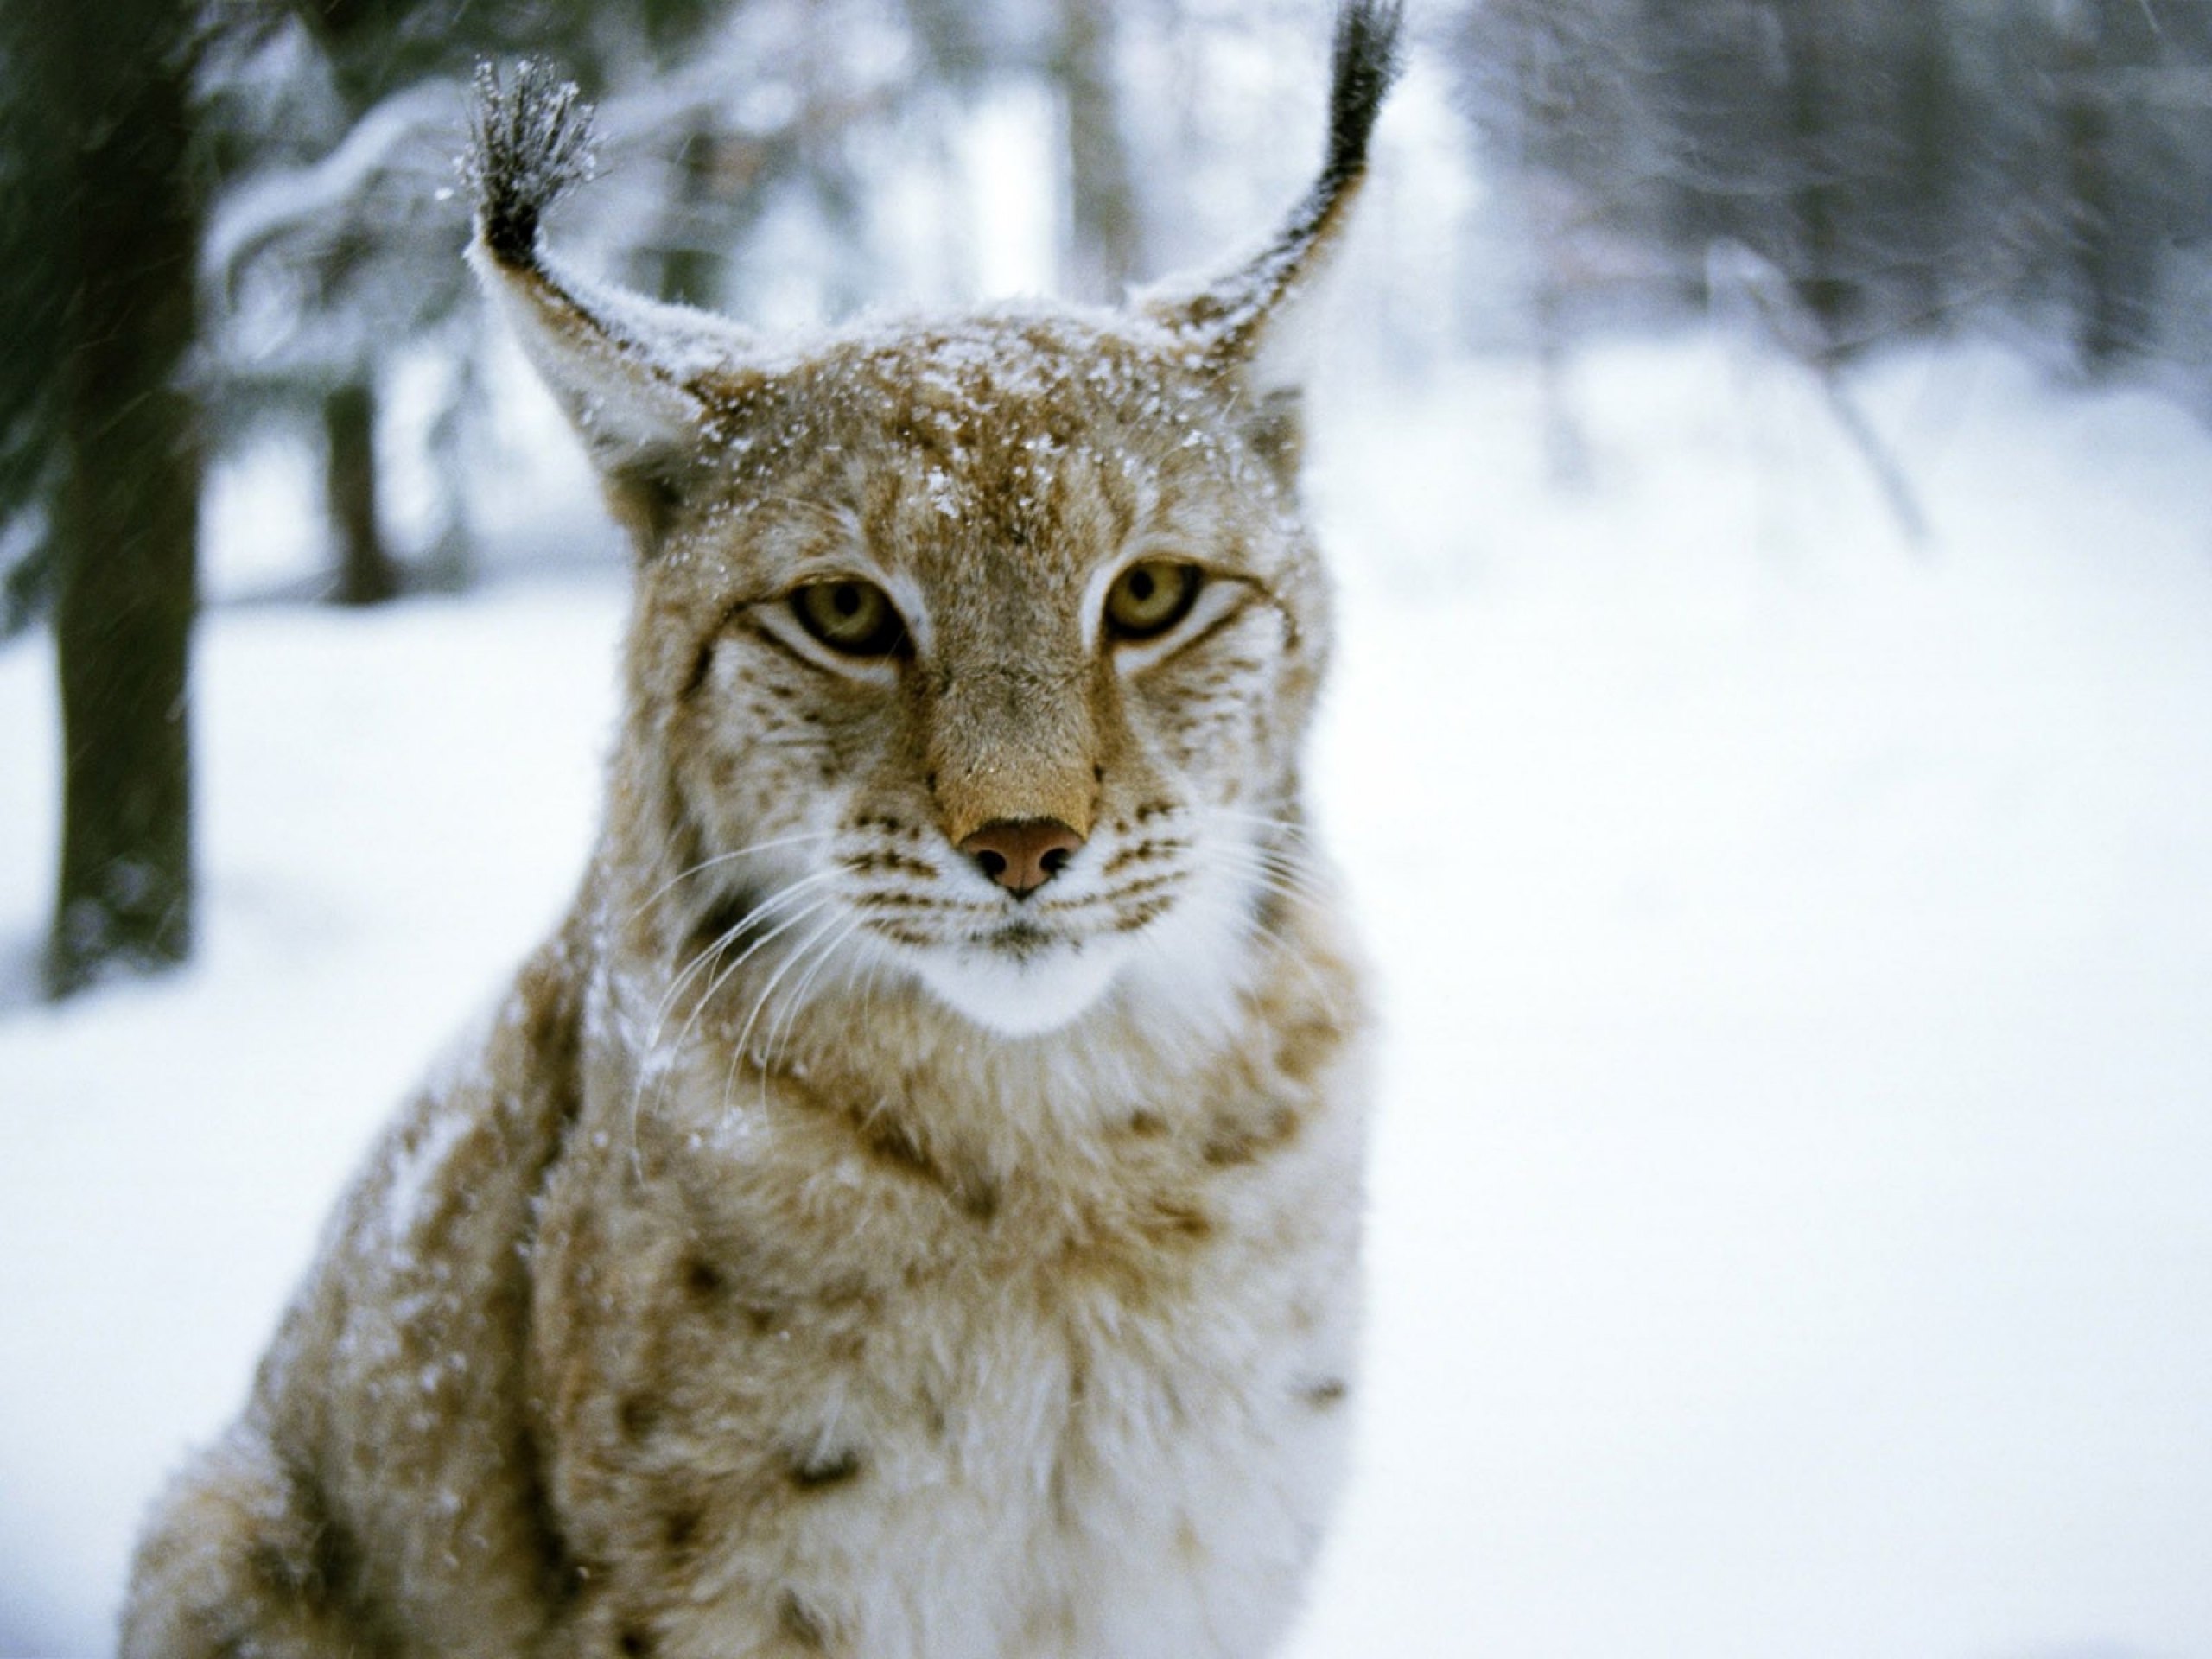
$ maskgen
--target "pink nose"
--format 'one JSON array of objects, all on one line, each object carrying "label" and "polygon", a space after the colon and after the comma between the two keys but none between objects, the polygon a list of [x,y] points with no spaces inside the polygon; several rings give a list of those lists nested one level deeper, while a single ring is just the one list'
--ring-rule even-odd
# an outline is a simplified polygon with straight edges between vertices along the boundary
[{"label": "pink nose", "polygon": [[1084,838],[1070,827],[1055,819],[996,820],[962,841],[959,850],[975,858],[988,876],[1020,898],[1048,881],[1084,843]]}]

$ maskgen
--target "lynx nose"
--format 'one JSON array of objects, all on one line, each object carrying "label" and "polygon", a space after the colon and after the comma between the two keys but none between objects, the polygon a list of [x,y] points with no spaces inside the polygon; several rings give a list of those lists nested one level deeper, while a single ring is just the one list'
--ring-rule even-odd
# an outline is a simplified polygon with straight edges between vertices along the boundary
[{"label": "lynx nose", "polygon": [[1084,836],[1055,818],[1001,819],[987,824],[959,843],[959,849],[975,859],[988,876],[1020,899],[1056,875],[1069,856],[1084,845]]}]

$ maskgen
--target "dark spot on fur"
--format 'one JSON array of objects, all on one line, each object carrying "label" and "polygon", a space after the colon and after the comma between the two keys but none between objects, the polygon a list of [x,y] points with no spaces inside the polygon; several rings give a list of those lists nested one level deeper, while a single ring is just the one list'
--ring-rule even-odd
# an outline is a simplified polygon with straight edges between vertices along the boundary
[{"label": "dark spot on fur", "polygon": [[320,1609],[349,1594],[359,1557],[349,1534],[332,1518],[319,1484],[287,1471],[281,1477],[284,1495],[281,1508],[258,1529],[245,1562],[249,1573],[264,1588],[308,1609]]},{"label": "dark spot on fur", "polygon": [[1350,1391],[1348,1382],[1341,1378],[1329,1378],[1301,1389],[1300,1397],[1306,1404],[1318,1410],[1325,1410],[1339,1405],[1347,1398]]},{"label": "dark spot on fur", "polygon": [[658,1403],[647,1395],[633,1395],[623,1398],[618,1408],[618,1421],[624,1436],[633,1443],[649,1438],[660,1426],[662,1411]]},{"label": "dark spot on fur", "polygon": [[859,1475],[861,1466],[858,1454],[849,1448],[831,1452],[816,1452],[794,1460],[788,1471],[793,1485],[802,1491],[817,1492],[849,1484]]},{"label": "dark spot on fur", "polygon": [[[610,503],[618,519],[630,530],[641,556],[649,561],[658,555],[685,505],[685,468],[671,455],[655,456],[610,476]],[[695,669],[693,681],[686,688],[687,697],[705,677]]]},{"label": "dark spot on fur", "polygon": [[987,1225],[995,1219],[1001,1203],[1000,1194],[995,1185],[980,1176],[970,1174],[957,1180],[952,1189],[955,1200],[961,1211],[976,1223]]},{"label": "dark spot on fur", "polygon": [[532,963],[518,989],[527,1010],[526,1040],[531,1050],[542,1058],[550,1096],[561,1122],[570,1122],[581,1111],[582,1090],[579,1071],[581,1023],[576,987],[561,972],[567,956],[558,942],[549,952]]},{"label": "dark spot on fur", "polygon": [[1143,901],[1117,913],[1112,925],[1112,931],[1122,933],[1135,932],[1147,925],[1171,907],[1169,899],[1155,899]]},{"label": "dark spot on fur", "polygon": [[586,1566],[573,1555],[553,1506],[545,1479],[545,1463],[537,1434],[527,1425],[516,1436],[511,1455],[519,1491],[527,1538],[536,1558],[537,1576],[546,1599],[557,1605],[581,1595],[591,1576]]},{"label": "dark spot on fur", "polygon": [[783,1635],[798,1646],[808,1651],[826,1651],[827,1632],[823,1618],[792,1591],[785,1591],[779,1605],[779,1625]]},{"label": "dark spot on fur", "polygon": [[723,1276],[719,1268],[702,1257],[693,1256],[686,1260],[681,1269],[681,1283],[685,1292],[693,1298],[704,1300],[718,1297],[725,1287]]},{"label": "dark spot on fur", "polygon": [[1296,482],[1303,445],[1300,400],[1295,394],[1275,393],[1263,399],[1247,418],[1247,435],[1255,450],[1281,480],[1287,485]]},{"label": "dark spot on fur", "polygon": [[1173,1541],[1176,1553],[1185,1562],[1195,1565],[1204,1563],[1208,1554],[1192,1522],[1186,1516],[1178,1522]]},{"label": "dark spot on fur", "polygon": [[1343,1032],[1337,1025],[1325,1019],[1297,1023],[1281,1034],[1275,1053],[1275,1063],[1282,1073],[1294,1082],[1305,1083],[1338,1052],[1343,1040]]},{"label": "dark spot on fur", "polygon": [[1056,1459],[1048,1478],[1048,1503],[1055,1527],[1062,1532],[1077,1531],[1077,1517],[1069,1488],[1069,1481],[1064,1463]]},{"label": "dark spot on fur", "polygon": [[943,912],[966,909],[965,906],[944,899],[893,890],[863,892],[855,894],[849,901],[854,907],[879,917],[887,912]]},{"label": "dark spot on fur", "polygon": [[1215,1227],[1210,1217],[1194,1206],[1162,1199],[1154,1206],[1151,1226],[1146,1230],[1157,1237],[1182,1239],[1195,1243],[1206,1241],[1213,1236]]},{"label": "dark spot on fur", "polygon": [[1289,1145],[1298,1136],[1303,1123],[1298,1113],[1286,1106],[1279,1106],[1261,1121],[1216,1124],[1203,1151],[1205,1162],[1217,1169],[1249,1165]]},{"label": "dark spot on fur", "polygon": [[1251,910],[1256,929],[1262,934],[1279,934],[1289,926],[1287,905],[1283,896],[1271,886],[1262,886],[1251,895]]},{"label": "dark spot on fur", "polygon": [[688,702],[696,696],[709,677],[716,650],[720,643],[720,634],[718,631],[704,639],[695,656],[692,664],[678,693],[679,702]]},{"label": "dark spot on fur", "polygon": [[627,1626],[621,1630],[617,1640],[617,1649],[629,1659],[640,1659],[653,1653],[655,1643],[651,1633],[637,1626]]},{"label": "dark spot on fur", "polygon": [[1148,1111],[1138,1111],[1131,1116],[1127,1125],[1129,1133],[1141,1138],[1157,1138],[1166,1134],[1167,1126],[1164,1119],[1158,1115]]},{"label": "dark spot on fur", "polygon": [[872,1155],[907,1173],[931,1179],[938,1179],[938,1173],[915,1134],[902,1121],[886,1116],[874,1116],[860,1123],[860,1137],[864,1147]]},{"label": "dark spot on fur", "polygon": [[[1134,868],[1173,861],[1178,855],[1189,851],[1188,841],[1173,839],[1162,840],[1147,839],[1128,846],[1107,861],[1099,872],[1103,877],[1111,879]],[[1165,876],[1159,876],[1132,883],[1117,892],[1116,895],[1141,893],[1170,879]]]},{"label": "dark spot on fur", "polygon": [[987,1224],[995,1218],[1000,1204],[996,1188],[986,1179],[974,1172],[955,1173],[941,1167],[911,1127],[887,1114],[876,1114],[856,1119],[855,1126],[861,1145],[874,1157],[905,1174],[930,1183],[943,1190],[963,1212],[979,1223]]},{"label": "dark spot on fur", "polygon": [[349,1594],[354,1584],[359,1556],[351,1534],[325,1515],[316,1529],[311,1548],[315,1578],[328,1594],[338,1595]]},{"label": "dark spot on fur", "polygon": [[311,1557],[288,1550],[284,1541],[263,1536],[253,1541],[245,1556],[248,1573],[258,1586],[289,1599],[296,1599],[312,1605],[320,1604],[327,1586],[320,1577]]},{"label": "dark spot on fur", "polygon": [[700,917],[689,942],[690,953],[724,952],[741,945],[758,925],[753,918],[761,902],[759,895],[746,889],[718,895]]},{"label": "dark spot on fur", "polygon": [[924,860],[893,850],[875,849],[849,856],[844,861],[847,868],[859,875],[886,874],[902,875],[925,880],[933,880],[938,875],[936,868]]},{"label": "dark spot on fur", "polygon": [[703,1511],[698,1504],[687,1502],[672,1506],[664,1514],[662,1531],[664,1542],[669,1550],[680,1552],[687,1549],[696,1541],[703,1523]]}]

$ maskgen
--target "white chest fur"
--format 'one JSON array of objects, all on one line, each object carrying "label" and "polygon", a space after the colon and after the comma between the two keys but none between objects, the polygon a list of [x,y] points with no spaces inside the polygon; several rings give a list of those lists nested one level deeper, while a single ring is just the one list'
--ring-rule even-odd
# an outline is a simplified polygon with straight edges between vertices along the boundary
[{"label": "white chest fur", "polygon": [[[944,1131],[945,1112],[857,1089],[851,1072],[741,1081],[705,1060],[668,1077],[627,1135],[585,1134],[549,1194],[537,1265],[541,1387],[553,1415],[555,1495],[599,1591],[582,1649],[682,1654],[828,1651],[864,1659],[1103,1659],[1264,1653],[1290,1616],[1341,1472],[1357,1291],[1360,1115],[1345,1051],[1304,1077],[1283,1063],[1292,1045],[1262,1042],[1195,1075],[1126,1097],[999,1143]],[[607,1072],[601,1104],[634,1100],[636,1084]]]}]

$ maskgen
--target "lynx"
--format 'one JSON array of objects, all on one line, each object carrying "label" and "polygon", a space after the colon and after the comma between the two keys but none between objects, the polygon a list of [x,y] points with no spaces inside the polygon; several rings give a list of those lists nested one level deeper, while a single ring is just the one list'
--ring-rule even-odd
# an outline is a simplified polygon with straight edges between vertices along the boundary
[{"label": "lynx", "polygon": [[1359,1294],[1366,1008],[1354,950],[1300,806],[1300,747],[1331,646],[1323,574],[1297,502],[1299,314],[1341,234],[1399,54],[1396,6],[1353,0],[1338,17],[1325,167],[1277,238],[1223,278],[1143,291],[1112,311],[1016,304],[938,321],[853,323],[800,350],[585,281],[545,251],[541,218],[586,168],[588,111],[543,70],[479,78],[473,263],[586,443],[635,548],[633,611],[601,839],[570,914],[478,1033],[398,1118],[337,1215],[234,1427],[174,1481],[140,1544],[122,1630],[127,1656],[845,1656],[849,1659],[1239,1659],[1271,1651],[1291,1618],[1344,1466]]}]

